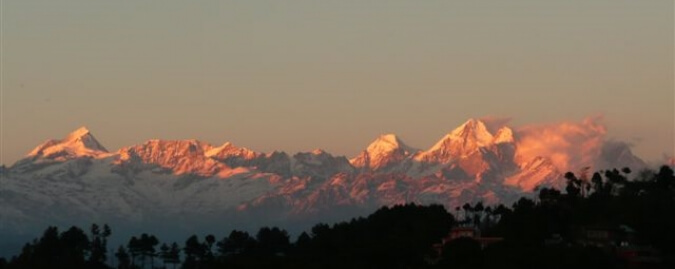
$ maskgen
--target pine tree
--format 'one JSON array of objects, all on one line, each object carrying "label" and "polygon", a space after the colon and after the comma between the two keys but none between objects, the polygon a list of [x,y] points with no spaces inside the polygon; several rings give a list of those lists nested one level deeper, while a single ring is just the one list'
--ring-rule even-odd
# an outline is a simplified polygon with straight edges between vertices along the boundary
[{"label": "pine tree", "polygon": [[156,255],[156,251],[155,246],[159,244],[159,242],[157,238],[153,235],[149,235],[145,233],[143,233],[139,239],[140,253],[143,259],[143,267],[145,267],[145,260],[148,256],[149,257],[151,262],[151,268],[154,268],[154,258]]},{"label": "pine tree", "polygon": [[214,235],[208,234],[205,238],[204,246],[205,250],[205,258],[208,260],[212,260],[214,257],[213,250],[213,246],[216,240]]},{"label": "pine tree", "polygon": [[169,253],[169,263],[173,264],[173,268],[175,269],[177,264],[180,263],[180,249],[177,243],[175,242],[173,242],[170,248]]},{"label": "pine tree", "polygon": [[470,220],[470,212],[474,211],[473,210],[472,206],[468,203],[465,203],[462,207],[464,211],[464,220],[467,224]]},{"label": "pine tree", "polygon": [[92,224],[90,231],[92,239],[91,246],[91,253],[89,258],[89,262],[93,264],[101,265],[105,264],[107,259],[106,255],[107,251],[107,237],[111,236],[111,231],[107,224],[103,226],[103,230],[102,232],[97,224]]},{"label": "pine tree", "polygon": [[169,263],[170,259],[170,247],[165,243],[163,243],[160,247],[159,256],[162,261],[164,265],[165,268],[166,266],[166,264]]},{"label": "pine tree", "polygon": [[140,242],[138,238],[134,236],[132,236],[129,241],[127,247],[129,252],[131,256],[131,266],[134,267],[136,262],[136,258],[140,255],[141,251],[141,247]]},{"label": "pine tree", "polygon": [[185,243],[185,246],[183,250],[186,256],[186,259],[184,265],[185,268],[194,268],[198,262],[203,260],[205,251],[204,246],[200,243],[198,237],[195,235],[193,235],[187,239]]},{"label": "pine tree", "polygon": [[124,247],[120,245],[115,255],[118,261],[118,269],[126,269],[131,268],[131,264],[129,255]]}]

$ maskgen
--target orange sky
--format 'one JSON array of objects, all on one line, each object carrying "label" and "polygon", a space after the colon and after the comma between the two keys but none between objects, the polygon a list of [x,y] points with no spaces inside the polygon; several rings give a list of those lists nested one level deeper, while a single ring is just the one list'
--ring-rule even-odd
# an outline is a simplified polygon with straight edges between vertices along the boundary
[{"label": "orange sky", "polygon": [[673,1],[597,0],[544,1],[540,0],[482,1],[296,1],[287,4],[276,1],[148,1],[24,0],[2,2],[1,163],[11,164],[47,138],[59,138],[80,126],[87,125],[108,149],[139,143],[151,138],[179,139],[196,138],[216,144],[228,141],[257,150],[307,151],[319,147],[333,153],[353,156],[381,133],[397,133],[410,145],[426,149],[468,117],[496,116],[513,118],[513,126],[566,121],[579,121],[588,116],[603,115],[608,137],[632,143],[637,154],[649,161],[658,161],[675,152],[674,36]]}]

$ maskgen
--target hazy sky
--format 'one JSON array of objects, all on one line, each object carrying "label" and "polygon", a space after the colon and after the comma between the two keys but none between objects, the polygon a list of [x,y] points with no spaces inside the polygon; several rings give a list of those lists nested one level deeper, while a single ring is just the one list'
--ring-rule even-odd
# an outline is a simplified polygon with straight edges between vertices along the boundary
[{"label": "hazy sky", "polygon": [[396,132],[411,146],[426,148],[469,117],[496,116],[514,117],[513,125],[579,120],[587,116],[604,115],[610,138],[632,142],[636,154],[652,162],[674,152],[675,127],[674,58],[674,5],[672,0],[458,1],[314,1],[42,0],[2,0],[1,163],[9,165],[48,138],[61,138],[74,129],[85,124],[110,151],[153,138],[174,139],[195,138],[216,144],[228,141],[260,151],[281,150],[292,152],[321,148],[337,154],[355,155],[380,133]]}]

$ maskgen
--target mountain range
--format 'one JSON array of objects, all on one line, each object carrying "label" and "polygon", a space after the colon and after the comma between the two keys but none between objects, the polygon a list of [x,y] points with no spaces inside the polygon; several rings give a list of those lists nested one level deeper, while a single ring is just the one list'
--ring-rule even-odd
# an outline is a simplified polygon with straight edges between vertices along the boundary
[{"label": "mountain range", "polygon": [[[425,204],[436,203],[445,205],[449,210],[468,202],[509,203],[542,187],[565,188],[561,167],[556,167],[551,156],[528,155],[520,147],[518,133],[505,125],[491,132],[482,120],[471,119],[450,132],[429,149],[422,150],[409,146],[394,134],[382,134],[356,156],[350,159],[320,150],[291,154],[276,151],[267,153],[257,152],[228,143],[218,146],[195,140],[151,140],[142,144],[124,147],[114,152],[108,151],[87,128],[77,129],[63,139],[45,141],[12,166],[0,168],[0,235],[28,234],[52,224],[67,225],[96,222],[117,223],[118,227],[141,227],[150,223],[169,232],[177,228],[201,227],[205,229],[225,225],[287,224],[329,220],[355,216],[381,206],[412,202]],[[607,140],[588,164],[595,170],[616,167],[644,168],[646,164],[633,154],[627,145]]]}]

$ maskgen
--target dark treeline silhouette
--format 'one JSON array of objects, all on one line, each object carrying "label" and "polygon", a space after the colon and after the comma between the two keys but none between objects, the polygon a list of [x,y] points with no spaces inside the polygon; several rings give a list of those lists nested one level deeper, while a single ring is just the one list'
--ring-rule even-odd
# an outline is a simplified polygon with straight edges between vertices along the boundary
[{"label": "dark treeline silhouette", "polygon": [[93,225],[88,232],[74,226],[64,232],[50,226],[40,238],[26,244],[20,254],[8,260],[0,259],[0,269],[28,268],[32,269],[53,268],[183,268],[187,269],[230,268],[675,268],[675,176],[671,168],[664,166],[657,172],[644,171],[629,181],[630,169],[601,171],[589,176],[587,172],[565,174],[567,185],[564,191],[543,187],[535,199],[522,198],[509,207],[503,205],[487,206],[482,203],[470,204],[455,208],[457,219],[440,205],[421,206],[412,204],[381,208],[369,216],[331,225],[318,224],[292,242],[287,232],[275,227],[263,227],[255,234],[234,230],[225,238],[191,236],[183,242],[161,242],[155,235],[143,234],[130,238],[127,244],[109,250],[107,244],[111,231],[108,226]]}]

